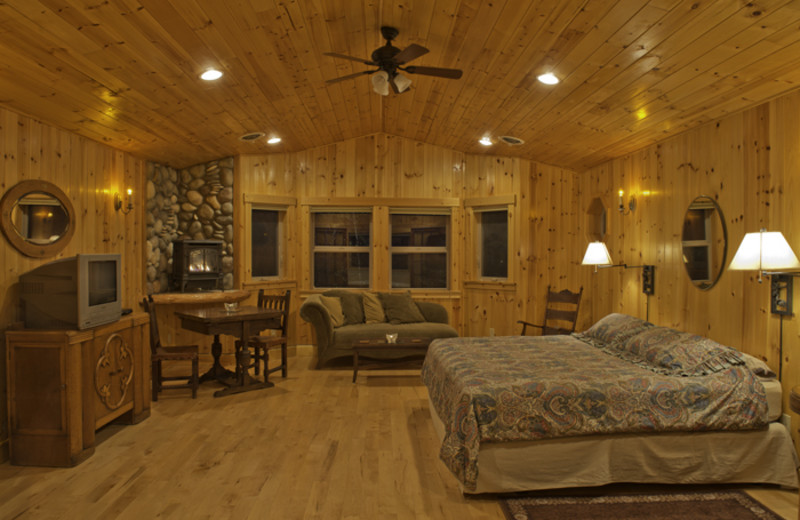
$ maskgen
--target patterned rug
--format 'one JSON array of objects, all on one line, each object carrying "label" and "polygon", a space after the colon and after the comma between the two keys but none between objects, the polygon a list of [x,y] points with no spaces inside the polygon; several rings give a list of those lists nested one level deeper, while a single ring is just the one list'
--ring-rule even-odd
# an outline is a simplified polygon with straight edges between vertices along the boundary
[{"label": "patterned rug", "polygon": [[690,519],[727,520],[782,520],[781,516],[777,515],[743,492],[735,491],[720,491],[718,492],[695,492],[623,495],[599,496],[580,496],[518,497],[501,499],[501,506],[505,515],[508,520],[590,520],[594,519],[635,520],[641,519],[654,520],[686,520]]}]

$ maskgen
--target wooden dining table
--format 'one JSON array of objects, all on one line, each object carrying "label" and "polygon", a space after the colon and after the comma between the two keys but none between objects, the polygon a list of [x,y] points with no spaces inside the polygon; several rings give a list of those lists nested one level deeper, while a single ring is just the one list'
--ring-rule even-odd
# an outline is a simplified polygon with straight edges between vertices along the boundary
[{"label": "wooden dining table", "polygon": [[235,310],[229,311],[223,308],[205,308],[176,311],[176,315],[181,321],[181,325],[184,329],[213,336],[215,343],[219,343],[219,335],[223,334],[233,336],[240,340],[242,346],[236,354],[236,368],[232,380],[226,377],[230,372],[222,366],[220,361],[221,353],[221,344],[216,349],[212,344],[212,352],[214,356],[214,363],[209,372],[216,380],[227,386],[213,395],[217,397],[275,386],[268,379],[268,372],[264,370],[264,378],[262,382],[249,375],[250,356],[249,349],[245,346],[248,339],[265,329],[280,328],[282,311],[251,306],[240,306]]}]

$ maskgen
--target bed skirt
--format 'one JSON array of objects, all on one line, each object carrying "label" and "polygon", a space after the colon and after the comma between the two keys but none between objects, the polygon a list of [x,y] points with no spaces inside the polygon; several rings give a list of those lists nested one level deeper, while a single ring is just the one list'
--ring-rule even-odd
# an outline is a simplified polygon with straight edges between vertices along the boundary
[{"label": "bed skirt", "polygon": [[[788,430],[780,422],[771,422],[767,430],[688,433],[636,434],[623,434],[501,443],[482,443],[478,458],[478,476],[476,489],[465,493],[498,493],[531,490],[597,486],[613,483],[703,484],[716,483],[757,483],[774,484],[789,488],[798,488],[798,459]],[[429,403],[434,426],[440,441],[444,435],[444,425],[437,415],[433,406]]]}]

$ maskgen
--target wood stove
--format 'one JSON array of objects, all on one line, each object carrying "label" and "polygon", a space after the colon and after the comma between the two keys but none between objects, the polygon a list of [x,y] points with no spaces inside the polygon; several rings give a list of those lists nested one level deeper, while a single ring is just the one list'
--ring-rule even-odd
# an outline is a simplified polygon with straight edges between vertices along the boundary
[{"label": "wood stove", "polygon": [[174,242],[173,257],[173,282],[176,290],[180,292],[197,292],[220,289],[222,284],[222,256],[223,242],[218,240],[179,239]]}]

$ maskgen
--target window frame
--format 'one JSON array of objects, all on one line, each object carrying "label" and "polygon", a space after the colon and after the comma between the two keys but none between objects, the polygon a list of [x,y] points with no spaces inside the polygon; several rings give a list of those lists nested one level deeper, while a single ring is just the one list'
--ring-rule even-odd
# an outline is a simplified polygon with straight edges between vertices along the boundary
[{"label": "window frame", "polygon": [[[391,289],[425,290],[449,290],[451,285],[451,264],[453,256],[452,245],[453,213],[450,207],[388,207],[388,284]],[[417,287],[409,285],[408,287],[395,287],[393,277],[392,262],[394,254],[442,254],[446,255],[445,287]],[[423,246],[395,246],[391,244],[393,235],[392,220],[392,215],[435,216],[442,216],[446,217],[445,231],[446,235],[446,244],[442,246],[429,247]]]},{"label": "window frame", "polygon": [[[473,253],[474,260],[472,264],[473,274],[472,278],[477,281],[491,283],[510,283],[515,279],[512,258],[514,232],[513,226],[514,218],[513,212],[516,205],[516,195],[511,195],[503,196],[466,199],[464,205],[471,215],[473,243],[470,248]],[[483,228],[481,220],[481,213],[505,211],[506,217],[507,249],[506,253],[507,263],[506,277],[483,276]]]},{"label": "window frame", "polygon": [[[288,238],[290,232],[288,228],[290,220],[289,211],[297,205],[296,199],[288,197],[258,196],[245,196],[245,228],[244,233],[245,257],[245,275],[243,283],[252,283],[267,282],[287,279]],[[253,227],[252,222],[254,210],[278,211],[278,274],[267,276],[254,276],[252,258],[253,253],[252,238]]]},{"label": "window frame", "polygon": [[[309,237],[310,253],[310,274],[309,279],[312,290],[353,289],[368,290],[372,288],[372,277],[375,258],[373,252],[375,240],[374,231],[374,224],[375,218],[373,206],[365,206],[361,207],[310,207]],[[315,270],[317,253],[345,253],[368,254],[369,264],[367,275],[368,282],[366,287],[358,286],[331,286],[321,287],[316,285]],[[317,231],[316,222],[316,215],[321,213],[330,214],[362,214],[369,215],[369,244],[365,246],[335,245],[317,246],[315,237]]]}]

